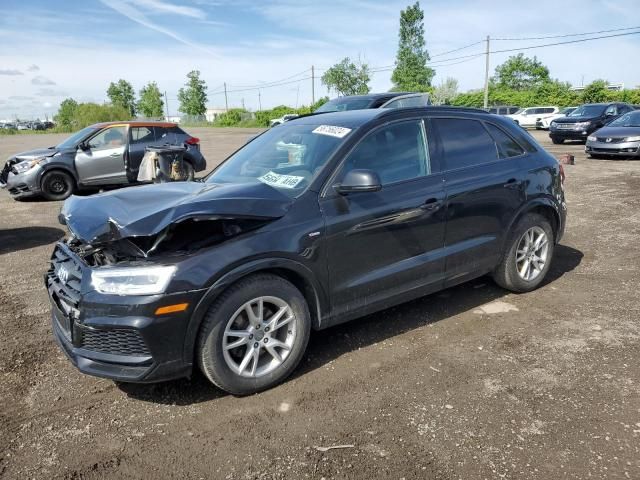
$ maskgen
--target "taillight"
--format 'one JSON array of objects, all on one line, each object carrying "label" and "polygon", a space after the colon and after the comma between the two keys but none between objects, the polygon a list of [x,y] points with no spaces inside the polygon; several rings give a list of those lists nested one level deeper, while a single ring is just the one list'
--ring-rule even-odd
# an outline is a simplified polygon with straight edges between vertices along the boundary
[{"label": "taillight", "polygon": [[561,181],[561,182],[564,186],[564,182],[566,177],[563,165],[562,163],[559,163],[559,169]]},{"label": "taillight", "polygon": [[198,145],[200,141],[200,139],[196,137],[190,137],[184,142],[190,145]]}]

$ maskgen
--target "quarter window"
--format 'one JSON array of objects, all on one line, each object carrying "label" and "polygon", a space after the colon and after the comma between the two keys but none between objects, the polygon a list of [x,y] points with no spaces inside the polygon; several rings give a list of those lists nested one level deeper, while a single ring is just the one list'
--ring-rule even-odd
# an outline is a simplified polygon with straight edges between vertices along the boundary
[{"label": "quarter window", "polygon": [[507,158],[519,156],[525,153],[522,147],[517,142],[501,129],[492,124],[486,124],[486,125],[498,148],[498,153],[500,158]]},{"label": "quarter window", "polygon": [[342,168],[342,176],[353,169],[365,169],[375,171],[380,178],[382,185],[389,184],[430,174],[430,170],[423,124],[422,121],[407,121],[383,127],[371,133],[362,140],[348,156]]},{"label": "quarter window", "polygon": [[498,160],[496,145],[487,131],[479,121],[474,120],[450,118],[437,118],[432,120],[432,124],[441,141],[446,168],[450,170],[489,163]]}]

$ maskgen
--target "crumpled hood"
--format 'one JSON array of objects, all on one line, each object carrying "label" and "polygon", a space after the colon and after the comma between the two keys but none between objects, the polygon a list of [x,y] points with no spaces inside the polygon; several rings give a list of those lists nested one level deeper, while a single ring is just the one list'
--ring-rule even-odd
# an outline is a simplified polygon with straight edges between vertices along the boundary
[{"label": "crumpled hood", "polygon": [[78,239],[91,244],[97,244],[132,237],[156,235],[168,226],[189,219],[213,219],[238,218],[271,219],[282,217],[290,207],[293,200],[274,188],[259,182],[250,184],[209,184],[198,182],[175,182],[170,183],[132,187],[86,197],[74,195],[67,199],[62,208],[60,219]]},{"label": "crumpled hood", "polygon": [[36,149],[23,152],[17,154],[13,156],[15,158],[20,161],[35,159],[35,158],[48,157],[52,156],[59,152],[59,150],[54,148],[52,149],[46,148],[41,149]]}]

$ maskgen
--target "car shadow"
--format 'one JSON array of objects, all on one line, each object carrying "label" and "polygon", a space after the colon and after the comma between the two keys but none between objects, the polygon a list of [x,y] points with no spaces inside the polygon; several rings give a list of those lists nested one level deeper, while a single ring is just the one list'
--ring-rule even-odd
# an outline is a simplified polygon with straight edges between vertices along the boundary
[{"label": "car shadow", "polygon": [[[435,323],[501,298],[510,293],[496,285],[490,277],[486,276],[361,318],[353,321],[323,330],[313,332],[304,358],[290,379],[302,376],[325,365],[346,353],[381,342],[422,326]],[[130,397],[149,402],[165,404],[188,405],[216,399],[228,395],[211,385],[196,367],[192,378],[177,380],[151,385],[129,384],[117,384],[118,387]],[[583,252],[569,246],[557,245],[552,266],[542,286],[553,282],[575,269],[581,263]]]},{"label": "car shadow", "polygon": [[53,243],[63,237],[65,233],[62,229],[51,227],[34,226],[32,227],[25,227],[5,229],[0,229],[0,255],[6,254],[12,252],[28,249]]}]

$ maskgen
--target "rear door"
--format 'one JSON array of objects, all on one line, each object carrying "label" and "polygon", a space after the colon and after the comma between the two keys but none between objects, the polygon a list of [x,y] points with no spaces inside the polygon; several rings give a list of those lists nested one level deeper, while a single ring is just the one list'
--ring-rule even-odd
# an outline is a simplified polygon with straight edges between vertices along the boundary
[{"label": "rear door", "polygon": [[524,149],[501,127],[475,119],[461,118],[432,118],[431,124],[437,138],[436,154],[445,171],[444,175],[447,195],[447,224],[445,238],[447,284],[453,284],[475,275],[479,271],[488,271],[496,265],[501,257],[503,237],[516,212],[525,200],[524,179],[521,161],[526,155]]},{"label": "rear door", "polygon": [[146,147],[156,143],[155,131],[157,128],[150,126],[132,126],[129,130],[129,154],[127,160],[127,174],[130,182],[136,181],[140,165],[145,152]]},{"label": "rear door", "polygon": [[[421,118],[395,122],[379,127],[366,135],[346,157],[320,203],[325,220],[332,310],[338,315],[369,308],[375,311],[375,305],[405,294],[410,296],[423,287],[441,288],[444,263],[441,255],[444,242],[444,191],[442,174],[429,158],[424,122]],[[346,173],[354,169],[374,170],[381,178],[382,188],[379,192],[361,192],[343,196],[336,194],[331,186],[339,183]]]},{"label": "rear door", "polygon": [[125,160],[128,130],[126,125],[113,125],[102,130],[85,142],[87,149],[78,149],[75,158],[76,169],[81,184],[94,185],[120,184],[127,183]]}]

